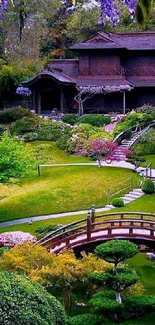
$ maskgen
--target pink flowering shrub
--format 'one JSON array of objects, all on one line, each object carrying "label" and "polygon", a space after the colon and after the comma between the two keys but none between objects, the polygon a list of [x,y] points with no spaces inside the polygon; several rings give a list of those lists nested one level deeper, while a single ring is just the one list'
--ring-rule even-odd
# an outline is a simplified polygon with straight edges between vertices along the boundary
[{"label": "pink flowering shrub", "polygon": [[0,247],[14,247],[14,246],[22,243],[27,242],[35,243],[37,239],[36,237],[31,235],[31,234],[19,231],[16,231],[12,232],[7,232],[0,234]]}]

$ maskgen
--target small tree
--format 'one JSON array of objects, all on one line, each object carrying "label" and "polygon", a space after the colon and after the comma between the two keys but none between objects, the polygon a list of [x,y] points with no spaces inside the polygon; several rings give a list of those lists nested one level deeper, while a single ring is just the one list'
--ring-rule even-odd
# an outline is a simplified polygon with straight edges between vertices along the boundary
[{"label": "small tree", "polygon": [[[127,259],[132,257],[136,255],[139,251],[138,247],[134,244],[126,240],[111,240],[104,244],[98,246],[95,250],[95,254],[102,259],[114,265],[113,268],[108,269],[101,273],[93,273],[89,275],[89,279],[94,283],[98,285],[102,288],[104,287],[107,290],[101,291],[94,295],[90,301],[90,305],[96,313],[100,313],[103,317],[105,314],[107,318],[118,323],[131,318],[140,316],[148,312],[155,310],[155,296],[145,296],[145,297],[138,295],[125,295],[125,290],[137,283],[138,277],[135,271],[124,267],[120,267],[119,264]],[[124,292],[123,296],[120,294]]]}]

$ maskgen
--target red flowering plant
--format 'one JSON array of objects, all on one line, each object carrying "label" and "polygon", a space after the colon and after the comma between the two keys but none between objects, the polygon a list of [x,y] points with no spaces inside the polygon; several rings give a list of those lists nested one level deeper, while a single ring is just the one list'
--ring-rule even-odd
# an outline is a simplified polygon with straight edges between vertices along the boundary
[{"label": "red flowering plant", "polygon": [[98,139],[94,139],[92,140],[85,140],[85,142],[78,144],[75,151],[78,155],[84,156],[88,156],[92,158],[93,159],[98,159],[100,160],[104,158],[106,160],[114,161],[115,160],[119,161],[122,160],[122,157],[126,158],[126,157],[131,155],[131,153],[129,149],[119,147],[119,151],[118,148],[118,144],[114,142],[105,140]]}]

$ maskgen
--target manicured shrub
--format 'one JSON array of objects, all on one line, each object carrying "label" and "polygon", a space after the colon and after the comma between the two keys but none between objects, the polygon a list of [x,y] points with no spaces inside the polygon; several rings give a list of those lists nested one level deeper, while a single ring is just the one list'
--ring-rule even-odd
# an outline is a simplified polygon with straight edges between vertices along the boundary
[{"label": "manicured shrub", "polygon": [[34,141],[38,139],[38,133],[36,132],[29,132],[31,133],[26,133],[23,137],[24,141],[26,142],[30,142]]},{"label": "manicured shrub", "polygon": [[114,198],[112,201],[112,205],[115,207],[124,207],[124,203],[123,199],[119,198]]},{"label": "manicured shrub", "polygon": [[38,133],[38,140],[49,141],[57,141],[62,135],[66,133],[66,130],[70,127],[65,126],[62,122],[52,121],[42,121],[39,126]]},{"label": "manicured shrub", "polygon": [[43,287],[25,277],[5,272],[0,272],[0,324],[6,325],[10,325],[14,324],[19,325],[58,325],[65,325],[66,319],[65,313],[61,304],[57,301],[55,297],[51,296]]},{"label": "manicured shrub", "polygon": [[80,118],[78,122],[81,123],[89,124],[93,126],[99,126],[97,127],[103,126],[110,123],[111,120],[110,117],[107,117],[103,115],[99,115],[92,114],[88,115],[85,115]]},{"label": "manicured shrub", "polygon": [[12,123],[10,130],[10,131],[12,134],[21,135],[26,134],[24,133],[34,132],[37,128],[39,121],[39,119],[35,117],[23,117],[22,119],[15,121],[17,122]]},{"label": "manicured shrub", "polygon": [[82,315],[78,315],[73,317],[69,317],[67,321],[67,325],[101,325],[103,324],[100,317],[95,315],[89,314],[84,314]]},{"label": "manicured shrub", "polygon": [[6,109],[2,111],[0,111],[0,123],[8,124],[20,119],[24,117],[32,116],[32,113],[27,109],[23,108],[19,106],[20,107],[15,107],[10,109]]},{"label": "manicured shrub", "polygon": [[73,125],[77,122],[77,115],[75,114],[67,114],[63,116],[62,119],[63,122]]},{"label": "manicured shrub", "polygon": [[143,183],[142,188],[143,192],[147,194],[153,194],[155,191],[155,187],[153,181],[150,179],[145,179]]}]

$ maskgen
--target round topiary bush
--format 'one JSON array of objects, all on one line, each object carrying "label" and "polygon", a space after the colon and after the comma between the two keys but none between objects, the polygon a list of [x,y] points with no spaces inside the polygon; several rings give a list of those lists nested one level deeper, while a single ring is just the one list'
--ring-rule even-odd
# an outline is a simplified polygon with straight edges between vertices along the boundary
[{"label": "round topiary bush", "polygon": [[0,324],[7,325],[14,325],[12,324],[21,325],[66,325],[66,318],[65,313],[61,304],[57,301],[55,297],[51,296],[43,287],[27,278],[22,276],[11,274],[7,272],[0,272]]},{"label": "round topiary bush", "polygon": [[150,179],[145,179],[142,186],[142,191],[147,194],[153,194],[155,191],[155,186],[152,180]]},{"label": "round topiary bush", "polygon": [[98,316],[90,314],[84,314],[82,315],[78,315],[73,317],[69,317],[67,321],[67,325],[83,325],[81,324],[86,325],[99,325],[103,324],[101,322],[101,318]]},{"label": "round topiary bush", "polygon": [[115,207],[124,207],[124,203],[123,199],[119,198],[114,198],[112,201],[112,205]]}]

